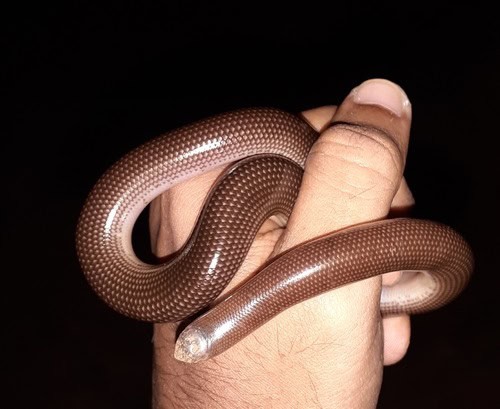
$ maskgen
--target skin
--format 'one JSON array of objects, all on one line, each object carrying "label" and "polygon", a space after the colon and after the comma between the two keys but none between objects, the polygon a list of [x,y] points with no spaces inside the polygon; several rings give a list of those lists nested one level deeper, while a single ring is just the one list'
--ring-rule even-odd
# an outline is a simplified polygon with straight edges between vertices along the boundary
[{"label": "skin", "polygon": [[[410,333],[409,317],[401,316],[381,319],[379,308],[381,286],[395,284],[401,275],[397,272],[356,283],[306,301],[282,313],[231,349],[211,360],[193,365],[178,362],[173,357],[177,324],[156,324],[154,334],[153,402],[155,408],[375,408],[382,380],[383,365],[391,365],[403,358],[409,345]],[[270,257],[311,238],[352,225],[384,218],[392,211],[400,214],[413,205],[413,198],[403,176],[411,122],[411,107],[404,92],[395,84],[385,80],[370,80],[355,88],[339,106],[326,106],[303,112],[303,117],[316,129],[323,132],[309,155],[299,196],[289,221],[275,216],[265,223],[255,240],[246,261],[225,293],[248,277]],[[189,236],[208,191],[220,170],[216,170],[174,187],[152,203],[150,218],[153,248],[160,257],[180,249]]]}]

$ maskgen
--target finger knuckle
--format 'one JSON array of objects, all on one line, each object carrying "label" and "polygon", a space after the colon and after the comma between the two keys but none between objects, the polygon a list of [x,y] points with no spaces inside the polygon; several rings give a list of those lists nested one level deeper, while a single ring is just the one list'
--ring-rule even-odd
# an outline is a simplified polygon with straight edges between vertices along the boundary
[{"label": "finger knuckle", "polygon": [[[401,150],[393,138],[385,131],[371,127],[347,124],[339,124],[324,132],[311,151],[311,157],[318,156],[324,157],[315,163],[332,163],[335,175],[328,175],[330,181],[347,193],[368,196],[372,193],[387,189],[396,189],[402,174],[404,163],[404,159]],[[315,171],[319,177],[325,178],[327,172],[320,166]]]}]

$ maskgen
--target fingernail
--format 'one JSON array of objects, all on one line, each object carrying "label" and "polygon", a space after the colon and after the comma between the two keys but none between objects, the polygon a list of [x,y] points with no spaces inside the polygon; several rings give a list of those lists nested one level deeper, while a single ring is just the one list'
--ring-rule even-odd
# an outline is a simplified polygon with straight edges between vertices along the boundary
[{"label": "fingernail", "polygon": [[372,79],[362,83],[351,91],[351,96],[356,103],[363,105],[376,105],[384,108],[390,111],[395,115],[400,116],[405,112],[409,112],[411,105],[406,93],[399,86],[392,82],[384,79]]}]

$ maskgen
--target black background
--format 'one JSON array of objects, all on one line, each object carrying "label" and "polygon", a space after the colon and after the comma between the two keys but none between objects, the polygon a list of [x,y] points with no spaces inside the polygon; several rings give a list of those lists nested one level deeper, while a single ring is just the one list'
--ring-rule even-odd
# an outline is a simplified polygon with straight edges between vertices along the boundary
[{"label": "black background", "polygon": [[[477,259],[476,276],[460,298],[444,309],[412,319],[412,344],[405,360],[385,370],[379,408],[500,408],[498,289],[498,201],[499,75],[499,34],[494,12],[475,5],[393,8],[383,6],[292,4],[279,5],[206,2],[203,6],[177,2],[135,3],[114,1],[92,6],[70,1],[59,7],[27,4],[4,15],[4,95],[9,107],[4,113],[2,145],[2,274],[1,299],[3,315],[2,358],[3,396],[10,408],[144,408],[150,406],[151,326],[121,317],[103,305],[89,289],[79,269],[74,250],[74,228],[83,199],[101,173],[125,152],[158,134],[206,115],[244,106],[274,106],[295,112],[321,105],[339,103],[352,87],[371,77],[385,77],[403,85],[413,104],[414,119],[406,176],[418,202],[414,215],[450,223],[472,243]],[[145,251],[147,241],[143,216],[134,242]]]}]

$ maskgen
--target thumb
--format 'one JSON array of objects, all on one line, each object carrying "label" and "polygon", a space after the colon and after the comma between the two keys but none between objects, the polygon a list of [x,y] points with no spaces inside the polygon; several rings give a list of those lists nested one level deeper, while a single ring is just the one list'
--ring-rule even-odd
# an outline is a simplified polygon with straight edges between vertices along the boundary
[{"label": "thumb", "polygon": [[[411,108],[408,98],[401,88],[392,82],[378,79],[365,82],[353,90],[337,109],[333,117],[331,126],[323,132],[311,151],[307,161],[300,192],[286,230],[281,239],[279,251],[283,251],[302,242],[345,227],[386,217],[398,189],[401,185],[408,144],[411,118]],[[300,331],[302,344],[315,343],[319,333],[324,334],[323,339],[335,343],[335,348],[321,350],[322,357],[315,356],[310,362],[320,363],[321,368],[309,368],[312,374],[328,372],[332,380],[342,374],[342,383],[354,385],[372,385],[373,389],[362,387],[367,394],[377,393],[381,379],[383,347],[382,336],[382,326],[379,309],[381,279],[376,277],[335,290],[305,302],[288,311],[289,321],[285,331],[292,332],[297,330],[291,322],[299,326],[307,322],[307,331]]]}]

